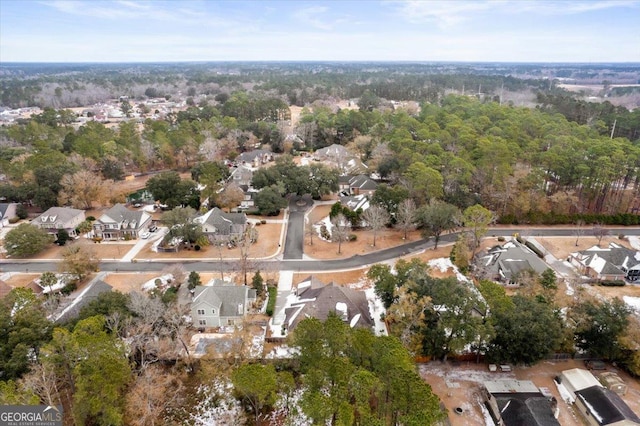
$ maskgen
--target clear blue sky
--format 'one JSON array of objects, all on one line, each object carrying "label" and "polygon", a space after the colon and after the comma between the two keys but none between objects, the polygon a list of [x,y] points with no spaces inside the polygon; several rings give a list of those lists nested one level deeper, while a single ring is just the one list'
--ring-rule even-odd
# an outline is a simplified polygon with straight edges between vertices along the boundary
[{"label": "clear blue sky", "polygon": [[0,0],[0,62],[139,62],[172,61],[280,60],[469,61],[552,62],[640,62],[640,1],[580,1],[457,0],[447,1],[327,1],[321,2],[291,1],[109,1],[91,0],[51,1]]}]

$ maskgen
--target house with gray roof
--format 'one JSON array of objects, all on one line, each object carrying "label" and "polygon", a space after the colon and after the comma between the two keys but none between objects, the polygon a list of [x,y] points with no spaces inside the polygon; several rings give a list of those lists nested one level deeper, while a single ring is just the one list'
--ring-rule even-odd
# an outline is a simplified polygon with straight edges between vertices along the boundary
[{"label": "house with gray roof", "polygon": [[76,229],[85,219],[85,214],[84,210],[65,207],[52,207],[39,216],[32,220],[31,224],[37,226],[51,234],[57,234],[60,229],[66,230],[69,235],[73,237],[77,235]]},{"label": "house with gray roof", "polygon": [[247,216],[243,213],[227,213],[216,207],[212,209],[205,214],[195,219],[194,221],[201,224],[204,234],[212,241],[227,241],[235,239],[240,239],[243,235],[247,227]]},{"label": "house with gray roof", "polygon": [[62,323],[78,317],[82,309],[98,298],[101,294],[111,292],[112,288],[110,285],[100,279],[93,281],[83,289],[80,292],[68,305],[62,305],[58,312],[54,313],[55,322]]},{"label": "house with gray roof", "polygon": [[495,424],[501,426],[561,426],[554,414],[558,402],[554,399],[544,396],[532,381],[504,380],[485,381],[483,391],[486,405]]},{"label": "house with gray roof", "polygon": [[509,285],[518,285],[518,278],[521,273],[525,271],[532,271],[538,274],[542,274],[549,266],[527,247],[514,240],[506,243],[502,246],[498,245],[491,248],[484,254],[479,256],[476,262],[477,269],[482,272],[487,278],[497,282]]},{"label": "house with gray roof", "polygon": [[274,155],[272,151],[260,149],[250,151],[241,153],[236,157],[235,162],[239,165],[247,165],[256,168],[269,162],[274,160]]},{"label": "house with gray roof", "polygon": [[598,246],[594,246],[586,250],[569,254],[569,262],[577,268],[581,274],[597,280],[617,280],[640,281],[640,252],[622,246],[611,242],[607,248],[602,248]]},{"label": "house with gray roof", "polygon": [[335,313],[347,324],[351,327],[360,327],[372,330],[374,326],[374,321],[369,310],[369,305],[364,292],[346,287],[339,286],[334,283],[325,284],[311,275],[304,281],[297,285],[296,298],[285,310],[285,320],[284,325],[288,331],[294,330],[298,323],[306,318],[316,318],[322,321],[327,319],[330,313]]},{"label": "house with gray roof", "polygon": [[246,192],[249,187],[251,186],[253,177],[253,171],[248,166],[240,165],[231,171],[228,181],[235,184]]},{"label": "house with gray roof", "polygon": [[627,426],[640,425],[640,419],[626,403],[614,392],[601,386],[592,386],[576,392],[575,406],[582,415],[587,424],[594,426]]},{"label": "house with gray roof", "polygon": [[244,315],[248,312],[256,299],[256,291],[246,286],[240,286],[215,279],[204,286],[197,286],[193,293],[193,298],[191,302],[191,313],[194,326],[200,328],[216,327],[240,324]]},{"label": "house with gray roof", "polygon": [[334,167],[339,169],[341,173],[348,174],[355,174],[364,172],[367,168],[358,157],[348,151],[344,146],[338,144],[334,144],[327,147],[316,150],[313,155],[313,159],[329,166]]},{"label": "house with gray roof", "polygon": [[0,203],[0,229],[4,227],[9,225],[11,219],[17,217],[17,212],[16,212],[18,204],[16,203]]},{"label": "house with gray roof", "polygon": [[116,204],[111,208],[104,212],[102,216],[93,223],[94,236],[106,240],[133,239],[137,239],[141,233],[148,231],[152,221],[151,215],[143,211],[130,210],[122,204]]}]

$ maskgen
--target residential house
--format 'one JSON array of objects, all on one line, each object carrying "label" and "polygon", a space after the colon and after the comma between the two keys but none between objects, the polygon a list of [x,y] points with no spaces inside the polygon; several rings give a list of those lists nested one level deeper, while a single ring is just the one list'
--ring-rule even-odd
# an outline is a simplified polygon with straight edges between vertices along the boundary
[{"label": "residential house", "polygon": [[85,214],[84,210],[75,209],[66,207],[52,207],[36,218],[32,220],[31,224],[39,227],[51,234],[57,234],[60,229],[66,230],[70,236],[75,237],[77,234],[76,229],[85,219]]},{"label": "residential house", "polygon": [[378,185],[375,181],[368,176],[363,174],[353,176],[339,176],[339,182],[340,190],[347,192],[352,195],[373,195]]},{"label": "residential house", "polygon": [[122,204],[116,204],[111,208],[104,212],[100,218],[93,223],[94,236],[106,240],[133,239],[137,239],[142,232],[147,232],[152,223],[152,219],[150,215],[143,211],[138,211],[130,210]]},{"label": "residential house", "polygon": [[314,160],[339,169],[342,174],[355,174],[364,172],[367,168],[358,157],[348,151],[343,145],[334,144],[327,147],[316,150],[313,155]]},{"label": "residential house", "polygon": [[351,211],[356,211],[360,209],[365,212],[369,207],[370,205],[370,199],[368,195],[356,195],[352,196],[344,196],[339,198],[340,203],[344,206],[348,207]]},{"label": "residential house", "polygon": [[532,271],[538,274],[542,273],[550,267],[527,247],[514,240],[508,242],[501,246],[497,245],[488,250],[484,255],[480,255],[477,262],[478,269],[484,272],[487,278],[497,282],[509,285],[518,285],[518,277],[524,271]]},{"label": "residential house", "polygon": [[336,314],[351,327],[360,327],[373,330],[374,321],[369,310],[369,305],[364,292],[346,287],[339,286],[334,283],[325,284],[316,278],[312,276],[298,284],[295,299],[285,310],[285,317],[284,326],[289,331],[293,330],[299,322],[306,318],[316,318],[322,321],[326,320],[331,312]]},{"label": "residential house", "polygon": [[55,322],[62,323],[78,317],[82,308],[89,305],[92,301],[97,299],[101,294],[111,292],[113,287],[101,280],[95,280],[85,287],[71,302],[71,303],[63,307],[57,312],[54,314]]},{"label": "residential house", "polygon": [[236,157],[235,162],[239,165],[246,165],[252,167],[257,168],[265,164],[274,160],[274,156],[273,152],[267,150],[257,149],[250,151],[241,153]]},{"label": "residential house", "polygon": [[9,225],[11,219],[17,217],[16,211],[18,204],[16,203],[0,203],[0,229]]},{"label": "residential house", "polygon": [[588,370],[577,368],[562,371],[559,377],[559,383],[567,390],[568,394],[571,398],[571,403],[575,400],[577,391],[595,386],[602,386],[595,376]]},{"label": "residential house", "polygon": [[607,248],[602,248],[595,246],[583,251],[571,253],[568,259],[572,265],[578,268],[580,273],[593,279],[600,280],[621,280],[626,279],[630,281],[640,281],[640,252],[632,250],[611,242]]},{"label": "residential house", "polygon": [[195,222],[202,224],[204,234],[212,241],[227,241],[241,239],[247,227],[247,216],[243,213],[227,213],[216,207],[209,211],[205,214],[195,219]]},{"label": "residential house", "polygon": [[226,283],[220,280],[213,280],[205,286],[197,286],[194,291],[191,306],[191,313],[194,326],[201,328],[216,327],[231,325],[237,325],[241,323],[242,319],[256,299],[256,291],[246,286],[240,286],[233,284]]},{"label": "residential house", "polygon": [[547,397],[530,381],[509,380],[485,381],[483,391],[486,405],[496,425],[501,426],[559,426],[560,424],[554,415],[557,405],[557,401],[551,397]]},{"label": "residential house", "polygon": [[625,426],[640,425],[640,419],[626,403],[614,392],[601,386],[592,386],[576,392],[575,406],[583,417],[587,424],[594,426]]},{"label": "residential house", "polygon": [[229,177],[229,182],[232,182],[242,189],[246,192],[252,184],[253,172],[248,166],[240,165],[232,170]]}]

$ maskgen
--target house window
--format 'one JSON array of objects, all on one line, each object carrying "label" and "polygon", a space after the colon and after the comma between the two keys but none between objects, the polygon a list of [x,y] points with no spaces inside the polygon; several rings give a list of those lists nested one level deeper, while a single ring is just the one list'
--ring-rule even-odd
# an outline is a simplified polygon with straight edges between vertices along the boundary
[{"label": "house window", "polygon": [[215,316],[216,312],[215,309],[212,309],[212,314],[214,314]]},{"label": "house window", "polygon": [[206,320],[199,320],[199,325],[202,326],[206,326],[207,324],[206,325]]},{"label": "house window", "polygon": [[197,312],[198,315],[203,315],[205,314],[205,310],[203,309],[198,309]]}]

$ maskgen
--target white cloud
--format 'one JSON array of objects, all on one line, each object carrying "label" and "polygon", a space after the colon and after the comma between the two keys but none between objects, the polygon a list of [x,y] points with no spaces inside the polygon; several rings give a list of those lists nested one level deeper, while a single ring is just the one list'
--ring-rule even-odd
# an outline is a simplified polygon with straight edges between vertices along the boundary
[{"label": "white cloud", "polygon": [[334,25],[333,23],[326,20],[321,20],[319,16],[327,12],[328,8],[323,6],[313,6],[297,10],[293,13],[293,17],[297,20],[304,25],[310,26],[314,28],[326,31],[332,30]]},{"label": "white cloud", "polygon": [[470,1],[466,0],[454,1],[432,0],[402,0],[386,3],[396,7],[400,16],[408,22],[415,23],[433,22],[443,30],[471,20],[479,14],[484,12],[501,13],[512,15],[516,14],[533,13],[543,15],[569,15],[621,7],[636,8],[640,7],[640,1],[636,0],[579,1],[527,1],[505,0],[484,0]]}]

